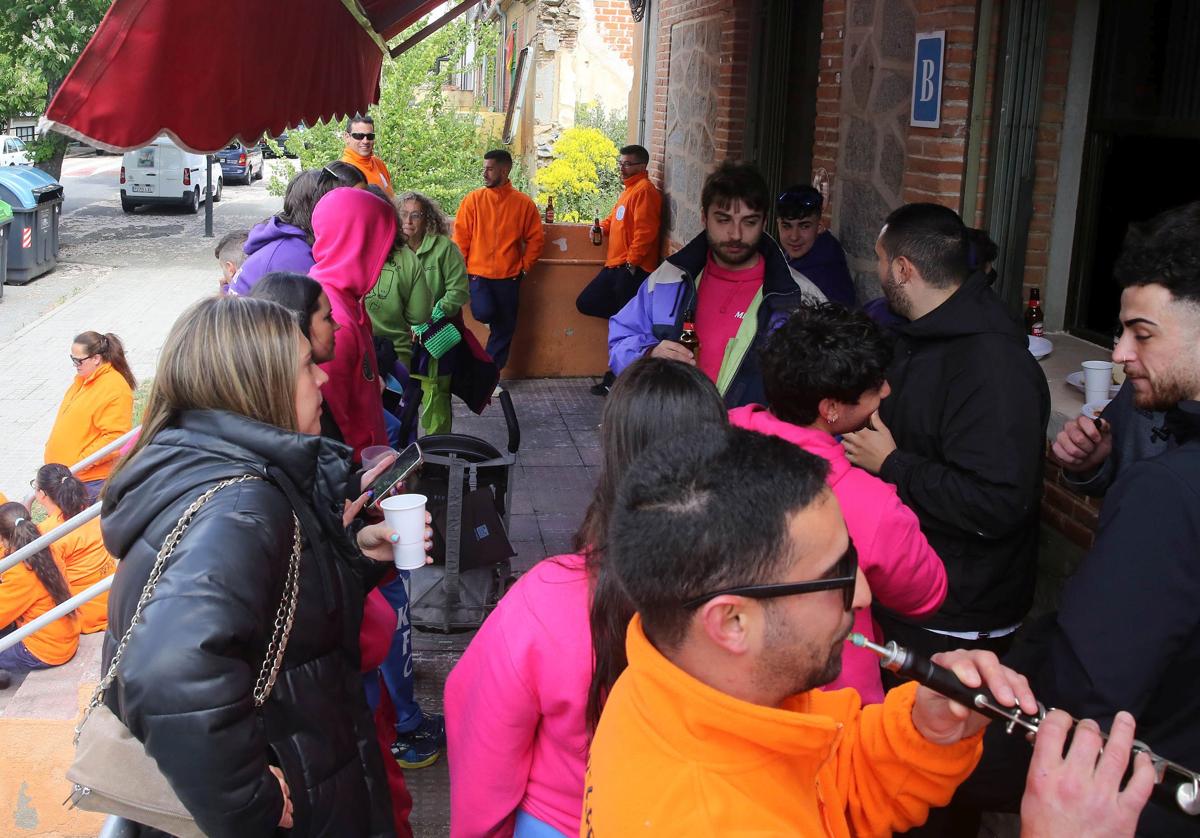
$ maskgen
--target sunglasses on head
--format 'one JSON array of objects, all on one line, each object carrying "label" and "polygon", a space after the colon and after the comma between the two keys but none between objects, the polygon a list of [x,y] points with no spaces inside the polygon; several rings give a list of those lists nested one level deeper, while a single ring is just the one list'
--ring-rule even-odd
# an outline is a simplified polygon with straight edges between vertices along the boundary
[{"label": "sunglasses on head", "polygon": [[350,136],[354,139],[360,141],[365,139],[367,140],[374,141],[376,136],[374,132],[350,132]]},{"label": "sunglasses on head", "polygon": [[777,206],[791,205],[795,205],[805,210],[819,209],[822,204],[822,199],[819,193],[808,191],[790,190],[779,194],[777,201]]},{"label": "sunglasses on head", "polygon": [[846,612],[852,609],[857,578],[858,559],[856,550],[851,540],[846,551],[833,566],[824,578],[801,582],[779,583],[732,587],[708,593],[684,602],[682,607],[692,610],[717,597],[725,595],[741,596],[760,600],[837,589],[843,589],[843,605]]}]

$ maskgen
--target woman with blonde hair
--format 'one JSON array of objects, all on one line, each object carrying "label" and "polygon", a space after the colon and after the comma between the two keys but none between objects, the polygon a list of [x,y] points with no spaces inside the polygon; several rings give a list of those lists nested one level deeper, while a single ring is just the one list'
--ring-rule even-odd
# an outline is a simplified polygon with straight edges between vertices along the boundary
[{"label": "woman with blonde hair", "polygon": [[[51,544],[51,551],[64,570],[70,593],[73,597],[111,575],[115,569],[115,563],[104,545],[98,516]],[[88,505],[86,487],[63,464],[51,463],[40,467],[34,480],[35,498],[49,514],[37,527],[44,535],[86,509]],[[108,591],[83,604],[77,610],[80,632],[86,634],[103,631],[107,626]]]},{"label": "woman with blonde hair", "polygon": [[[44,452],[44,463],[63,463],[71,466],[127,433],[133,426],[133,392],[136,388],[136,381],[126,359],[122,342],[115,334],[86,331],[75,337],[70,350],[70,358],[77,375],[63,398]],[[94,500],[115,465],[118,455],[115,451],[111,456],[85,468],[77,475],[87,488],[89,500]]]},{"label": "woman with blonde hair", "polygon": [[[349,485],[353,474],[349,448],[319,436],[324,375],[290,312],[272,302],[242,297],[203,299],[182,315],[166,338],[138,443],[113,474],[104,495],[102,528],[107,546],[120,559],[111,594],[104,672],[129,625],[165,538],[197,498],[228,480],[238,481],[210,495],[176,545],[131,634],[104,702],[146,749],[203,832],[214,836],[271,834],[279,826],[294,835],[395,835],[382,760],[358,671],[358,641],[364,596],[390,566],[392,531],[382,523],[361,528],[354,537],[346,526],[367,498]],[[290,601],[286,581],[296,535],[302,546],[291,627],[273,688],[259,710],[251,701],[282,606]]]}]

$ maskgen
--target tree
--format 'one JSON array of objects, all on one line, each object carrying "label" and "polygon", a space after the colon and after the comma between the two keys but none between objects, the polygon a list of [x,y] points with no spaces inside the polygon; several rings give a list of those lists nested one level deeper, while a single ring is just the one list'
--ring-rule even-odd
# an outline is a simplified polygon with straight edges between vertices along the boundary
[{"label": "tree", "polygon": [[575,127],[563,131],[553,146],[551,162],[540,169],[533,178],[540,190],[554,197],[557,218],[564,222],[581,222],[597,216],[604,216],[620,194],[621,184],[616,165],[618,147],[600,129],[592,127]]},{"label": "tree", "polygon": [[[22,0],[18,2],[0,3],[0,112],[8,117],[26,113],[44,113],[51,99],[91,37],[110,4],[110,0]],[[58,179],[68,140],[62,135],[50,132],[30,143],[30,152],[38,166]]]},{"label": "tree", "polygon": [[[484,128],[477,111],[459,112],[445,90],[453,75],[462,72],[461,61],[469,54],[475,57],[467,63],[471,71],[495,51],[498,35],[494,26],[459,20],[447,26],[396,58],[384,62],[380,103],[370,110],[377,136],[376,153],[387,163],[397,191],[418,190],[437,200],[447,212],[454,213],[465,194],[481,185],[482,153],[499,142],[494,133]],[[289,136],[288,147],[298,155],[302,168],[318,168],[342,155],[344,122],[320,124]],[[273,177],[271,189],[281,194],[287,180]]]}]

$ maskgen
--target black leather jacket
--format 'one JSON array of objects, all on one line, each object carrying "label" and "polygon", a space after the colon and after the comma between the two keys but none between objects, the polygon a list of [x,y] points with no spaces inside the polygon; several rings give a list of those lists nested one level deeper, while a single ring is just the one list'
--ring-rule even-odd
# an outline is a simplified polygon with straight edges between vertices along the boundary
[{"label": "black leather jacket", "polygon": [[[107,484],[101,525],[108,550],[121,559],[111,592],[104,655],[105,668],[130,621],[159,548],[187,506],[206,489],[227,478],[248,474],[264,477],[220,490],[198,513],[176,549],[126,648],[118,676],[104,700],[144,745],[205,834],[215,836],[257,836],[273,834],[282,810],[282,796],[268,764],[282,768],[294,801],[294,835],[382,836],[395,834],[387,783],[359,671],[359,633],[365,592],[378,580],[380,566],[361,556],[341,525],[341,506],[350,472],[349,448],[319,437],[296,434],[221,411],[188,411],[160,434]],[[274,628],[291,550],[293,508],[301,521],[303,545],[299,597],[293,626],[278,680],[260,713],[253,708],[252,692]]]}]

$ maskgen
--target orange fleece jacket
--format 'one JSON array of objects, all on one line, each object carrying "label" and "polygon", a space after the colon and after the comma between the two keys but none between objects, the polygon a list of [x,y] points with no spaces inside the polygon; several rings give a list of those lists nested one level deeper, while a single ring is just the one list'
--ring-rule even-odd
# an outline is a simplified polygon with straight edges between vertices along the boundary
[{"label": "orange fleece jacket", "polygon": [[[115,572],[115,562],[103,543],[99,516],[70,533],[57,540],[51,547],[54,557],[64,569],[70,591],[73,597]],[[87,634],[104,630],[107,626],[107,607],[109,593],[105,592],[77,609],[80,633]],[[39,530],[44,534],[65,522],[61,513],[51,513],[39,526]]]},{"label": "orange fleece jacket", "polygon": [[516,189],[507,181],[498,187],[477,189],[468,194],[460,205],[454,226],[453,239],[463,254],[468,274],[493,279],[504,279],[529,271],[541,256],[544,244],[544,233],[540,216],[533,200]]},{"label": "orange fleece jacket", "polygon": [[[64,396],[44,451],[44,463],[59,463],[69,467],[131,430],[133,413],[133,392],[124,377],[107,362],[85,378],[76,377]],[[106,479],[113,468],[120,453],[115,453],[75,475],[83,482]]]},{"label": "orange fleece jacket", "polygon": [[[55,606],[54,601],[35,574],[23,561],[0,575],[0,626],[14,621],[20,626],[44,614]],[[25,646],[38,660],[51,665],[58,665],[69,661],[74,655],[78,647],[80,630],[77,615],[70,615],[59,619],[24,639]]]},{"label": "orange fleece jacket", "polygon": [[618,267],[628,263],[640,267],[647,272],[653,272],[659,265],[661,209],[661,194],[644,171],[624,180],[625,187],[609,215],[600,224],[609,241],[605,267]]},{"label": "orange fleece jacket", "polygon": [[374,184],[386,191],[389,196],[394,196],[392,182],[389,170],[381,158],[373,154],[369,157],[362,156],[349,148],[345,148],[340,160],[356,167],[363,173],[367,180],[368,184]]},{"label": "orange fleece jacket", "polygon": [[788,698],[780,709],[743,702],[701,683],[670,662],[650,644],[636,615],[627,632],[628,667],[612,688],[591,746],[580,835],[586,838],[628,838],[640,835],[765,835],[832,836],[836,838],[886,836],[924,822],[930,807],[944,805],[977,763],[982,751],[982,733],[943,747],[926,741],[912,725],[911,713],[917,685],[913,682],[890,692],[883,703],[862,708],[855,690],[811,691]]}]

